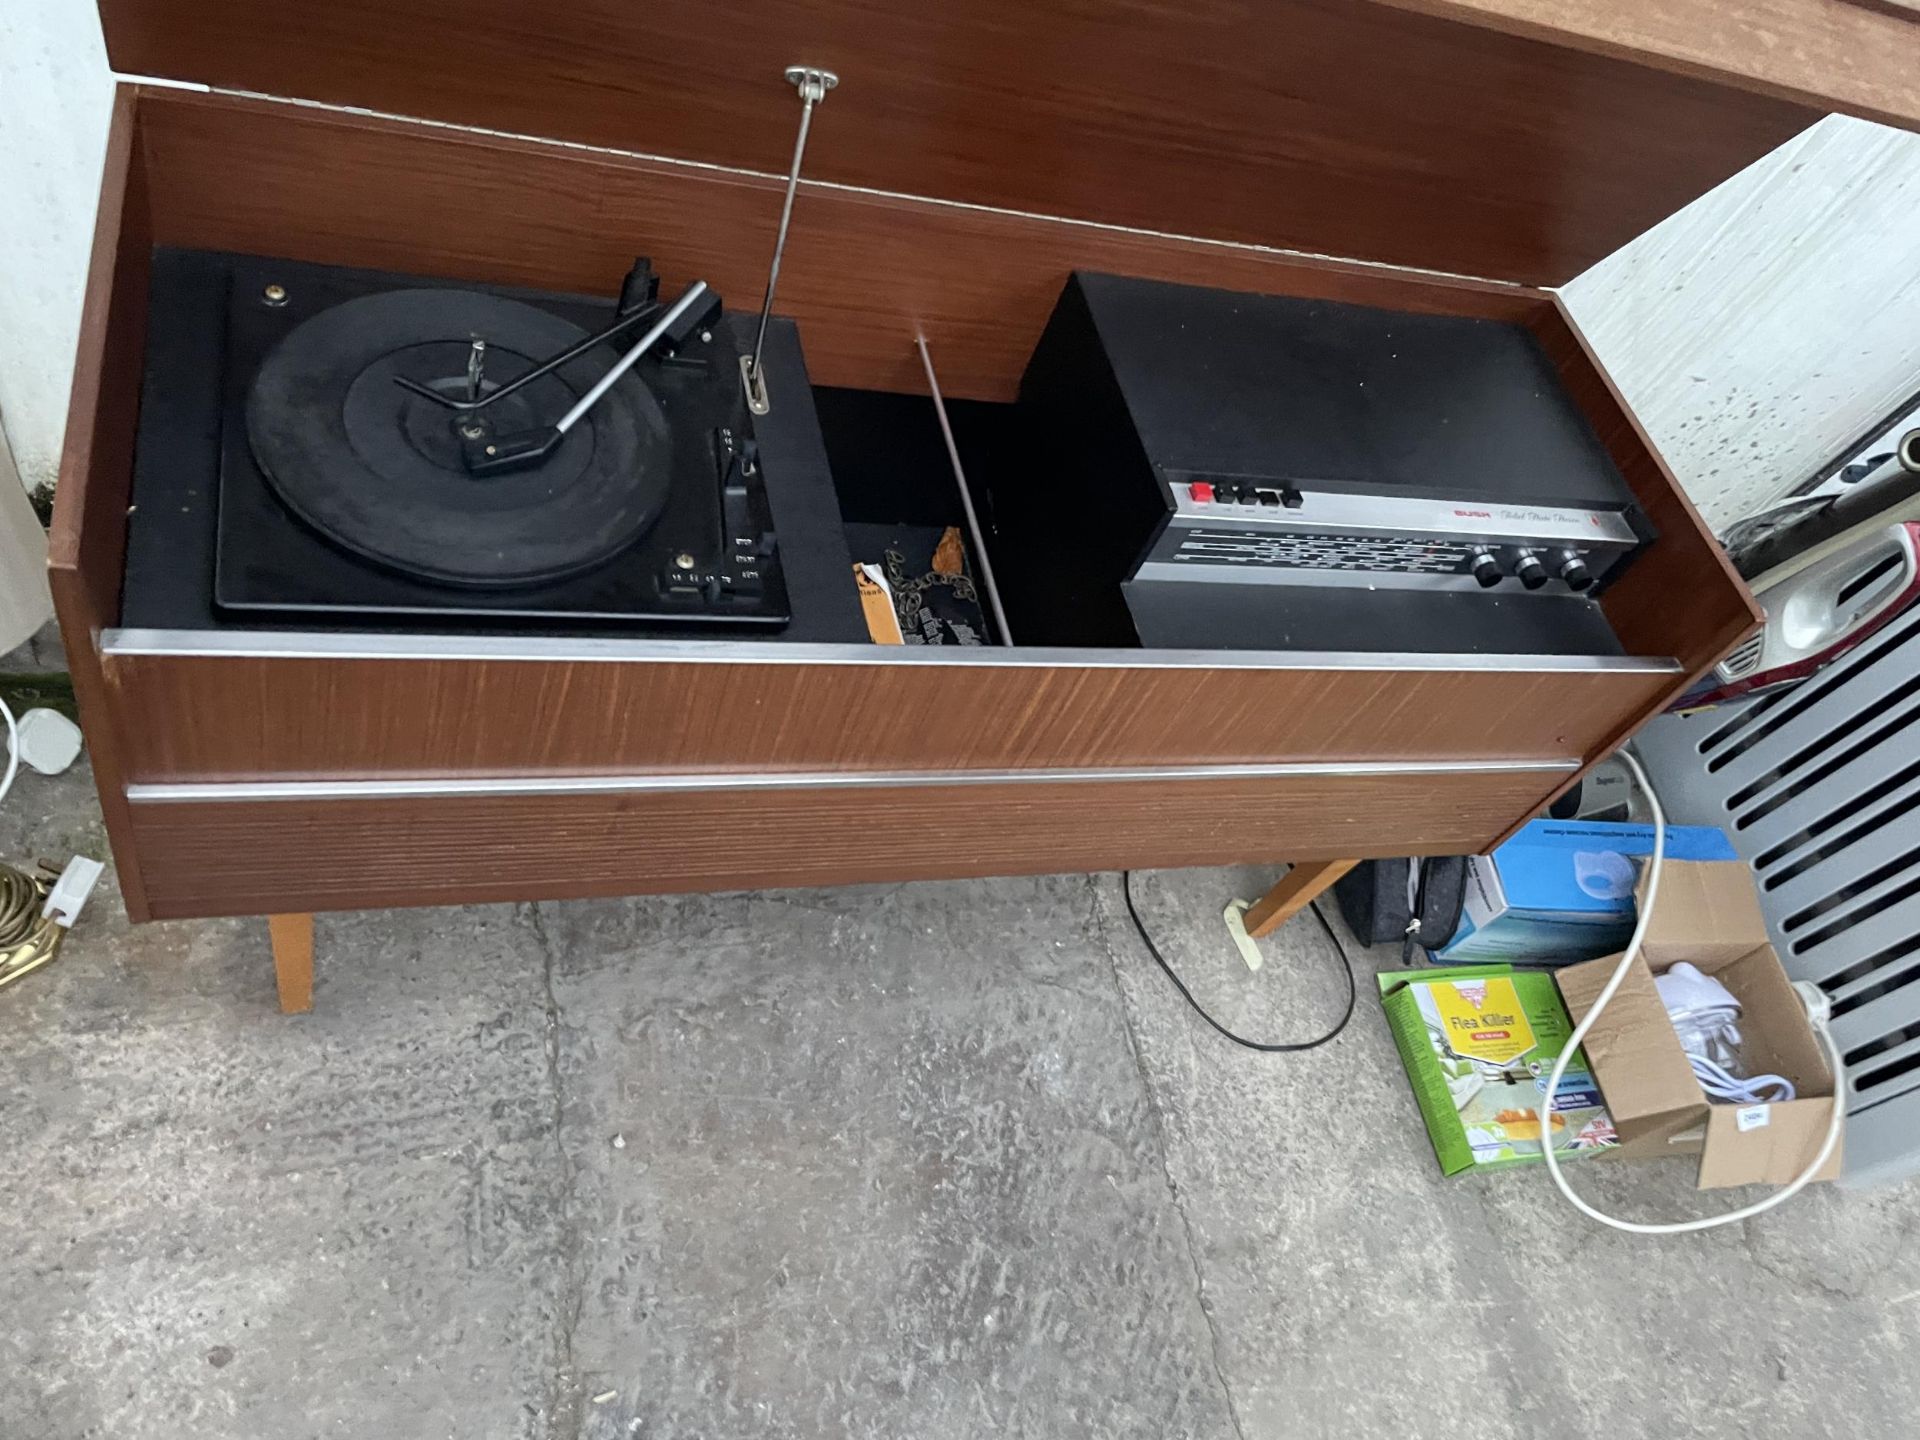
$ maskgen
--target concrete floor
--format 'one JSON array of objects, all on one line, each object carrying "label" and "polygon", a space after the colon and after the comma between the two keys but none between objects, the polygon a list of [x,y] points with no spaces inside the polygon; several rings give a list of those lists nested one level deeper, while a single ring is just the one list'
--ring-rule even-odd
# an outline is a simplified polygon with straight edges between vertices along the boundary
[{"label": "concrete floor", "polygon": [[[262,924],[244,921],[128,926],[113,893],[100,896],[56,965],[0,993],[0,1434],[9,1437],[915,1437],[1581,1436],[1909,1436],[1919,1413],[1920,1190],[1810,1193],[1779,1214],[1709,1237],[1640,1241],[1592,1227],[1560,1204],[1539,1172],[1439,1178],[1377,1005],[1365,991],[1349,1034],[1322,1052],[1270,1059],[1230,1049],[1187,1012],[1130,931],[1114,875],[322,917],[316,1013],[278,1017]],[[1223,1017],[1261,1034],[1316,1032],[1339,1008],[1337,958],[1309,917],[1287,929],[1255,976],[1226,947],[1217,911],[1272,873],[1205,871],[1139,876],[1137,898],[1171,958]],[[26,774],[0,812],[0,854],[105,853],[84,771],[53,780]],[[1593,1164],[1578,1178],[1610,1206],[1671,1214],[1693,1205],[1684,1170]],[[1386,952],[1356,953],[1364,985]]]}]

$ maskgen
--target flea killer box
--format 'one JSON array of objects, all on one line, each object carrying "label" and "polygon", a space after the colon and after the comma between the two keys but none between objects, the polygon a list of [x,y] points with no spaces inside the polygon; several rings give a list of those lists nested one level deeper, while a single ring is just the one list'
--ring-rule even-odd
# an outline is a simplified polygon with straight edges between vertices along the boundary
[{"label": "flea killer box", "polygon": [[1571,1035],[1572,1024],[1551,974],[1497,964],[1452,969],[1385,972],[1378,977],[1385,1012],[1444,1174],[1539,1160],[1549,1142],[1561,1158],[1608,1150],[1617,1143],[1611,1119],[1583,1056],[1576,1053],[1556,1095],[1545,1135],[1537,1112],[1549,1075]]}]

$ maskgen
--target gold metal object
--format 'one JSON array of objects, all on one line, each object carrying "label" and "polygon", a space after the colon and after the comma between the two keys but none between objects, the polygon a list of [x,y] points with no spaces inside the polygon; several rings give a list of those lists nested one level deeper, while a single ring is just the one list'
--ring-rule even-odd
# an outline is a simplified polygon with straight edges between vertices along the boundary
[{"label": "gold metal object", "polygon": [[0,988],[5,986],[55,959],[68,930],[42,912],[57,874],[43,863],[36,873],[29,874],[9,865],[0,864]]},{"label": "gold metal object", "polygon": [[288,293],[284,287],[277,283],[267,284],[263,291],[263,299],[269,306],[279,306],[284,304],[288,297]]}]

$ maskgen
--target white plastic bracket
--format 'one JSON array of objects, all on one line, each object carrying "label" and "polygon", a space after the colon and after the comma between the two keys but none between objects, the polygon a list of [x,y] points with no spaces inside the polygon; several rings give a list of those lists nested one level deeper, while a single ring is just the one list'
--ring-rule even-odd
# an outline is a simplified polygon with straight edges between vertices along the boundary
[{"label": "white plastic bracket", "polygon": [[53,918],[61,927],[71,928],[91,894],[104,869],[103,863],[83,856],[74,856],[68,863],[50,890],[42,912],[44,918]]},{"label": "white plastic bracket", "polygon": [[1246,931],[1244,916],[1253,902],[1241,898],[1230,902],[1222,914],[1229,935],[1250,971],[1259,972],[1264,962],[1264,958],[1257,941]]}]

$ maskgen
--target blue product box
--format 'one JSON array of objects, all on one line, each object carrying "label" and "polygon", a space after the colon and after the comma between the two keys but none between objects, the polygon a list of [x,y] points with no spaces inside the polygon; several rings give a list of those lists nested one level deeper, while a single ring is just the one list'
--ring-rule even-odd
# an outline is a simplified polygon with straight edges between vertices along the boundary
[{"label": "blue product box", "polygon": [[[1635,920],[1634,890],[1641,862],[1652,853],[1653,831],[1650,825],[1616,822],[1534,820],[1489,856],[1469,857],[1461,921],[1449,943],[1433,953],[1436,963],[1568,964],[1614,954],[1625,947]],[[1723,831],[1710,826],[1668,826],[1665,852],[1670,860],[1713,861],[1739,859]]]}]

